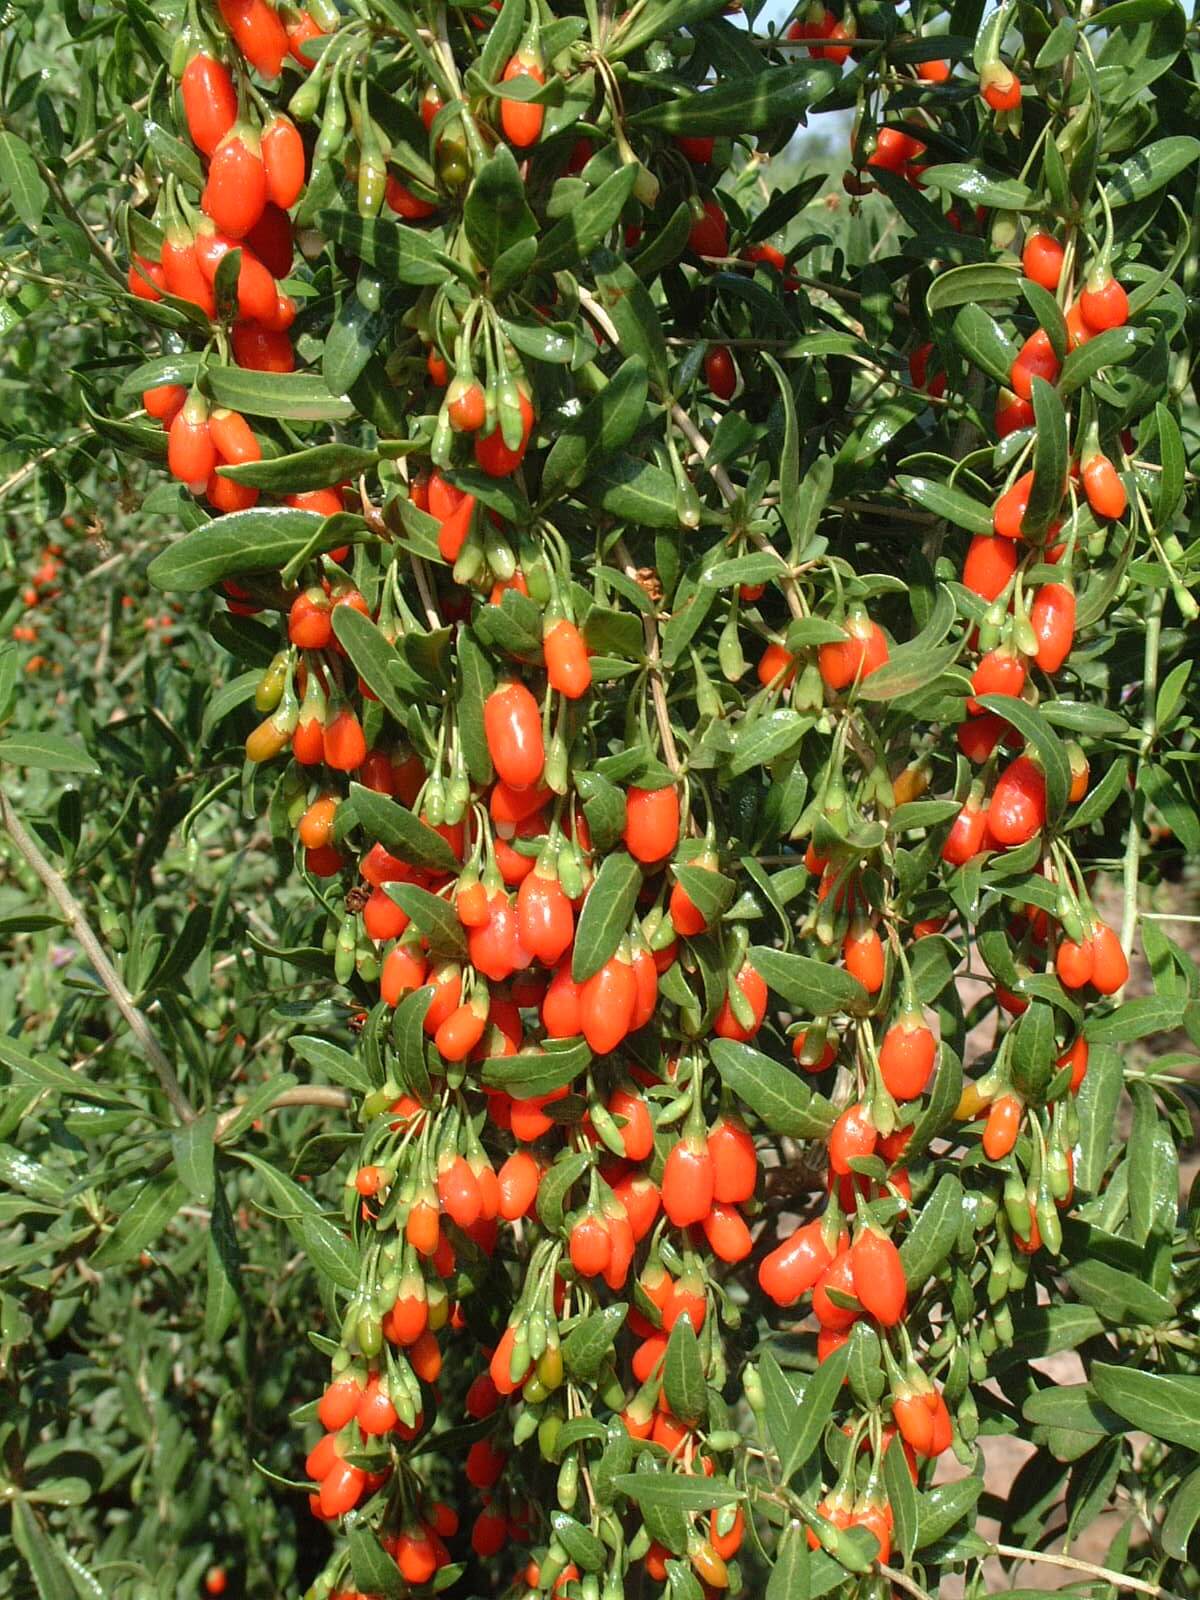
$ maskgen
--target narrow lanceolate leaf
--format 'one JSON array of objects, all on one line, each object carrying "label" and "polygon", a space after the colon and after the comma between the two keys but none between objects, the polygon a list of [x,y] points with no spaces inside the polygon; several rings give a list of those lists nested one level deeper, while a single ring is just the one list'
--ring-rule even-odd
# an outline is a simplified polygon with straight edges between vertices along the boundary
[{"label": "narrow lanceolate leaf", "polygon": [[459,864],[448,844],[433,830],[402,805],[359,784],[351,783],[350,798],[358,821],[368,836],[392,854],[415,865],[442,872],[455,872]]},{"label": "narrow lanceolate leaf", "polygon": [[900,1256],[910,1294],[916,1294],[953,1248],[961,1225],[963,1193],[961,1182],[955,1173],[946,1172],[920,1210],[912,1229],[900,1247]]},{"label": "narrow lanceolate leaf", "polygon": [[77,773],[95,775],[101,770],[93,758],[77,741],[56,734],[44,733],[13,733],[0,739],[0,763],[57,773]]},{"label": "narrow lanceolate leaf", "polygon": [[238,1158],[253,1167],[265,1181],[272,1205],[266,1209],[274,1209],[298,1245],[308,1253],[316,1270],[342,1289],[351,1290],[357,1287],[359,1274],[358,1252],[337,1223],[323,1212],[315,1200],[287,1176],[265,1160],[245,1150],[239,1150]]},{"label": "narrow lanceolate leaf", "polygon": [[373,621],[351,606],[339,605],[333,609],[333,629],[338,642],[343,645],[356,671],[381,703],[401,722],[406,717],[406,703],[389,676],[389,666],[397,657],[396,649]]},{"label": "narrow lanceolate leaf", "polygon": [[217,1118],[216,1111],[210,1111],[194,1119],[180,1128],[172,1137],[176,1171],[192,1198],[200,1205],[209,1205],[213,1195],[215,1172],[215,1156],[214,1135]]},{"label": "narrow lanceolate leaf", "polygon": [[576,983],[582,983],[599,971],[615,952],[620,941],[627,931],[642,882],[642,872],[636,861],[624,851],[616,851],[605,859],[585,899],[577,926],[572,959],[572,977]]},{"label": "narrow lanceolate leaf", "polygon": [[358,1093],[368,1093],[372,1086],[370,1077],[359,1058],[329,1041],[319,1038],[301,1035],[292,1037],[288,1042],[291,1049],[302,1062],[340,1084]]},{"label": "narrow lanceolate leaf", "polygon": [[187,1193],[185,1184],[172,1173],[162,1173],[147,1180],[140,1188],[130,1204],[122,1211],[113,1229],[90,1259],[90,1265],[97,1271],[120,1266],[137,1256],[157,1239],[177,1212]]},{"label": "narrow lanceolate leaf", "polygon": [[50,1534],[35,1509],[23,1495],[17,1493],[12,1504],[12,1532],[13,1540],[34,1582],[34,1591],[41,1600],[74,1600],[75,1592],[57,1542]]},{"label": "narrow lanceolate leaf", "polygon": [[0,132],[0,184],[7,193],[16,214],[27,227],[35,229],[42,219],[49,197],[49,191],[38,170],[34,156],[28,144],[16,134],[10,131]]},{"label": "narrow lanceolate leaf", "polygon": [[221,1340],[237,1314],[242,1295],[241,1254],[234,1221],[224,1189],[219,1186],[214,1190],[206,1255],[205,1336],[212,1345]]},{"label": "narrow lanceolate leaf", "polygon": [[703,1421],[707,1413],[707,1394],[699,1342],[687,1316],[677,1319],[670,1335],[663,1369],[663,1388],[674,1416],[693,1427]]},{"label": "narrow lanceolate leaf", "polygon": [[1092,1365],[1090,1379],[1101,1400],[1133,1426],[1162,1440],[1181,1445],[1194,1452],[1200,1451],[1200,1376],[1149,1372],[1099,1362]]},{"label": "narrow lanceolate leaf", "polygon": [[817,1448],[846,1375],[850,1353],[848,1345],[843,1345],[828,1356],[811,1376],[806,1378],[797,1397],[799,1423],[790,1433],[787,1460],[781,1459],[781,1472],[785,1482],[805,1463]]},{"label": "narrow lanceolate leaf", "polygon": [[[173,543],[150,563],[147,574],[153,586],[168,592],[197,593],[223,578],[251,572],[277,570],[310,543],[323,521],[317,513],[284,507],[264,507],[230,514],[216,519]],[[332,536],[327,549],[335,544]]]},{"label": "narrow lanceolate leaf", "polygon": [[221,475],[235,482],[274,493],[295,494],[320,489],[343,480],[355,478],[372,468],[378,461],[378,453],[347,444],[329,443],[269,459],[220,467]]},{"label": "narrow lanceolate leaf", "polygon": [[309,373],[270,373],[253,371],[236,366],[213,366],[208,367],[208,382],[216,403],[250,416],[281,420],[314,422],[346,420],[355,414],[352,401],[334,396],[322,377]]},{"label": "narrow lanceolate leaf", "polygon": [[767,946],[753,946],[747,953],[748,959],[771,989],[784,1001],[811,1016],[827,1016],[844,1009],[853,1009],[865,1003],[867,994],[860,983],[843,969],[810,957],[781,952]]},{"label": "narrow lanceolate leaf", "polygon": [[385,886],[386,893],[409,915],[412,922],[427,940],[430,954],[442,958],[464,957],[467,948],[465,932],[452,905],[444,898],[411,883],[393,883]]},{"label": "narrow lanceolate leaf", "polygon": [[710,1054],[723,1082],[737,1099],[741,1100],[771,1132],[795,1138],[808,1139],[824,1137],[835,1120],[835,1109],[823,1096],[814,1093],[796,1070],[769,1057],[747,1044],[715,1037],[709,1044]]}]

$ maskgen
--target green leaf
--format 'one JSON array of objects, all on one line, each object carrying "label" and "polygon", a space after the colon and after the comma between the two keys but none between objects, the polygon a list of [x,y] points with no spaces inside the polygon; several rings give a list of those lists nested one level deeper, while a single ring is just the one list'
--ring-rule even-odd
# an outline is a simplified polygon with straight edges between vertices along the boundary
[{"label": "green leaf", "polygon": [[370,1077],[361,1061],[354,1055],[327,1040],[307,1035],[298,1035],[291,1038],[288,1042],[295,1055],[308,1066],[356,1093],[367,1094],[373,1087]]},{"label": "green leaf", "polygon": [[956,613],[953,599],[944,585],[939,584],[933,608],[926,625],[917,637],[898,646],[888,660],[860,683],[856,692],[863,699],[876,702],[896,699],[925,687],[939,677],[957,656],[960,646],[956,643],[942,644],[954,622]]},{"label": "green leaf", "polygon": [[512,152],[506,144],[497,145],[491,157],[478,169],[464,205],[464,228],[472,248],[484,266],[490,267],[507,251],[537,233],[537,222],[526,200],[525,185]]},{"label": "green leaf", "polygon": [[379,460],[378,452],[343,443],[326,443],[268,459],[219,468],[221,475],[238,483],[281,494],[303,493],[327,487],[346,479],[356,478],[373,467]]},{"label": "green leaf", "polygon": [[805,1379],[796,1398],[797,1425],[790,1429],[786,1461],[781,1455],[781,1475],[784,1482],[789,1481],[796,1471],[806,1463],[818,1447],[847,1374],[850,1352],[848,1344],[843,1344],[825,1359],[811,1376]]},{"label": "green leaf", "polygon": [[645,364],[639,356],[629,356],[602,390],[562,426],[546,459],[540,492],[542,502],[547,503],[559,496],[563,490],[578,486],[598,464],[622,448],[641,426],[648,393],[648,379]]},{"label": "green leaf", "polygon": [[407,1586],[396,1563],[381,1546],[378,1535],[371,1527],[359,1526],[352,1529],[349,1535],[350,1562],[355,1585],[359,1590],[382,1596],[387,1600],[400,1600],[407,1592]]},{"label": "green leaf", "polygon": [[963,1191],[961,1182],[956,1173],[945,1172],[922,1207],[910,1232],[901,1246],[899,1254],[910,1294],[916,1295],[953,1249],[962,1223],[963,1209]]},{"label": "green leaf", "polygon": [[374,622],[350,605],[336,605],[332,611],[333,633],[344,648],[355,670],[385,708],[402,724],[407,718],[408,705],[393,682],[389,669],[398,658],[396,647],[385,636]]},{"label": "green leaf", "polygon": [[590,1156],[582,1151],[561,1155],[544,1175],[539,1185],[536,1203],[537,1213],[543,1225],[553,1234],[562,1227],[567,1196],[573,1186],[591,1165]]},{"label": "green leaf", "polygon": [[962,306],[955,318],[952,331],[956,342],[968,361],[979,367],[996,382],[1003,385],[1008,384],[1012,366],[1017,354],[1017,348],[993,317],[975,301]]},{"label": "green leaf", "polygon": [[346,396],[362,374],[392,321],[391,296],[369,297],[370,302],[352,289],[348,289],[325,339],[321,360],[321,378],[332,396]]},{"label": "green leaf", "polygon": [[93,758],[75,741],[57,734],[21,732],[12,734],[0,740],[0,763],[58,773],[81,773],[98,776],[100,768]]},{"label": "green leaf", "polygon": [[925,168],[921,175],[924,186],[952,194],[971,205],[1010,211],[1037,210],[1041,200],[1026,184],[993,171],[978,162],[943,164]]},{"label": "green leaf", "polygon": [[1106,1321],[1117,1326],[1137,1325],[1157,1327],[1167,1324],[1176,1315],[1173,1303],[1139,1278],[1098,1259],[1091,1258],[1078,1261],[1067,1269],[1066,1276],[1075,1294]]},{"label": "green leaf", "polygon": [[[164,550],[150,564],[146,575],[154,586],[167,592],[196,593],[225,577],[258,571],[277,571],[297,553],[307,547],[323,523],[317,513],[280,506],[260,508],[227,514],[206,524]],[[325,549],[340,542],[331,536]]]},{"label": "green leaf", "polygon": [[358,1286],[359,1272],[358,1252],[336,1223],[320,1209],[316,1201],[293,1181],[268,1162],[248,1151],[239,1150],[237,1157],[253,1168],[264,1180],[289,1232],[299,1247],[308,1253],[317,1272],[343,1290],[353,1291]]},{"label": "green leaf", "polygon": [[435,991],[432,985],[426,986],[405,996],[396,1009],[392,1025],[392,1034],[396,1065],[403,1082],[412,1094],[423,1103],[427,1103],[431,1095],[431,1083],[426,1062],[424,1020]]},{"label": "green leaf", "polygon": [[955,267],[938,275],[927,292],[926,302],[930,316],[941,310],[988,301],[1007,301],[1015,299],[1020,291],[1021,274],[1017,268],[999,263],[978,263]]},{"label": "green leaf", "polygon": [[315,222],[323,235],[344,247],[361,262],[376,269],[385,281],[416,286],[440,284],[455,276],[471,283],[473,274],[436,245],[432,237],[416,229],[381,218],[363,219],[352,210],[321,211]]},{"label": "green leaf", "polygon": [[97,1272],[123,1265],[137,1256],[162,1233],[179,1209],[187,1193],[185,1185],[171,1173],[160,1173],[143,1184],[131,1203],[122,1212],[115,1226],[90,1258],[90,1266]]},{"label": "green leaf", "polygon": [[209,1344],[218,1344],[232,1323],[242,1298],[241,1259],[235,1224],[223,1187],[217,1186],[214,1191],[206,1252],[205,1337]]},{"label": "green leaf", "polygon": [[1106,1014],[1089,1018],[1084,1032],[1091,1043],[1126,1044],[1161,1033],[1167,1033],[1182,1025],[1185,1004],[1183,999],[1164,995],[1149,995],[1126,1000]]},{"label": "green leaf", "polygon": [[1187,1561],[1188,1543],[1200,1517],[1200,1466],[1197,1466],[1170,1495],[1165,1515],[1159,1530],[1159,1539],[1163,1548],[1170,1557],[1181,1562]]},{"label": "green leaf", "polygon": [[993,530],[991,509],[974,500],[971,496],[947,483],[923,477],[899,475],[897,482],[902,491],[917,503],[941,518],[975,535],[990,536]]},{"label": "green leaf", "polygon": [[636,165],[622,165],[587,196],[581,204],[541,236],[536,264],[542,272],[557,272],[572,267],[598,246],[617,223],[632,193],[637,175]]},{"label": "green leaf", "polygon": [[919,1496],[917,1549],[922,1549],[936,1543],[972,1511],[982,1492],[984,1485],[982,1477],[971,1476],[938,1486]]},{"label": "green leaf", "polygon": [[472,781],[482,785],[489,783],[493,775],[493,768],[484,728],[483,705],[495,686],[495,677],[490,660],[481,648],[474,632],[467,626],[459,631],[457,650],[459,677],[458,730],[463,752]]},{"label": "green leaf", "polygon": [[596,1534],[562,1510],[554,1509],[550,1518],[554,1536],[570,1558],[585,1572],[595,1573],[602,1568],[605,1558],[604,1547]]},{"label": "green leaf", "polygon": [[916,1546],[918,1531],[918,1508],[917,1497],[900,1437],[893,1437],[884,1456],[884,1485],[894,1524],[893,1530],[895,1546],[907,1559],[911,1558]]},{"label": "green leaf", "polygon": [[611,516],[632,525],[655,529],[677,529],[679,524],[675,485],[671,474],[651,463],[621,453],[602,464],[589,475],[586,484],[586,496]]},{"label": "green leaf", "polygon": [[614,1480],[614,1487],[641,1507],[690,1513],[706,1511],[745,1500],[745,1492],[722,1479],[653,1471],[618,1475]]},{"label": "green leaf", "polygon": [[581,800],[594,850],[602,855],[609,850],[623,834],[626,818],[626,803],[623,791],[599,773],[591,771],[577,771],[574,776],[575,789]]},{"label": "green leaf", "polygon": [[757,133],[785,122],[794,125],[810,107],[830,92],[840,80],[840,70],[821,61],[804,65],[763,68],[751,78],[742,76],[689,95],[661,99],[627,119],[632,127],[674,134],[707,135],[739,135]]},{"label": "green leaf", "polygon": [[621,939],[627,932],[642,883],[642,872],[637,862],[624,850],[613,852],[605,858],[585,899],[578,919],[572,958],[572,978],[577,983],[582,983],[599,971],[615,952]]},{"label": "green leaf", "polygon": [[311,373],[269,373],[233,366],[212,366],[206,368],[207,384],[216,403],[247,415],[293,421],[344,421],[355,415],[355,408],[351,400],[334,397],[321,377]]},{"label": "green leaf", "polygon": [[208,1111],[175,1131],[171,1136],[177,1174],[190,1195],[199,1205],[208,1206],[212,1199],[215,1180],[215,1153],[214,1136],[217,1119],[216,1111]]},{"label": "green leaf", "polygon": [[[17,1493],[12,1500],[12,1538],[34,1581],[34,1591],[41,1600],[73,1600],[74,1590],[58,1547],[23,1494]],[[0,135],[0,139],[13,136]]]},{"label": "green leaf", "polygon": [[804,1526],[798,1519],[789,1522],[780,1536],[765,1593],[765,1600],[811,1600],[811,1556]]},{"label": "green leaf", "polygon": [[430,954],[442,959],[462,958],[466,956],[467,944],[464,929],[453,907],[446,899],[412,883],[390,883],[384,886],[388,896],[408,914],[412,922],[425,937]]},{"label": "green leaf", "polygon": [[411,864],[444,873],[456,873],[460,864],[446,841],[410,811],[395,801],[353,781],[350,786],[350,800],[359,823],[370,838],[379,843],[390,853]]},{"label": "green leaf", "polygon": [[1200,140],[1189,136],[1176,135],[1158,140],[1143,146],[1133,155],[1127,158],[1108,181],[1107,189],[1110,205],[1114,208],[1143,199],[1161,189],[1200,157]]},{"label": "green leaf", "polygon": [[597,298],[608,313],[616,329],[621,350],[627,356],[640,355],[657,389],[666,392],[670,383],[670,370],[662,324],[649,292],[631,265],[607,252],[598,252],[595,258]]},{"label": "green leaf", "polygon": [[520,40],[525,18],[525,0],[505,0],[488,32],[487,40],[476,64],[476,69],[484,82],[493,83],[497,81]]},{"label": "green leaf", "polygon": [[673,868],[674,875],[710,927],[716,923],[733,902],[737,889],[734,880],[719,872],[694,865],[682,864]]},{"label": "green leaf", "polygon": [[1027,509],[1022,520],[1022,532],[1027,539],[1035,541],[1043,537],[1060,511],[1066,484],[1069,452],[1066,414],[1059,394],[1054,387],[1036,376],[1032,384],[1035,419],[1034,472]]},{"label": "green leaf", "polygon": [[709,1044],[709,1052],[723,1082],[738,1100],[744,1102],[770,1131],[798,1139],[822,1138],[827,1134],[836,1116],[834,1109],[822,1096],[813,1093],[806,1082],[797,1072],[744,1043],[713,1037]]},{"label": "green leaf", "polygon": [[49,198],[49,191],[39,172],[35,158],[28,144],[12,131],[2,131],[0,135],[0,183],[7,192],[17,216],[30,230],[36,230],[43,217]]},{"label": "green leaf", "polygon": [[1065,748],[1043,715],[1035,708],[1012,696],[988,694],[979,697],[979,704],[986,710],[994,712],[1009,722],[1021,733],[1036,752],[1046,780],[1047,809],[1049,820],[1054,821],[1062,812],[1066,804],[1071,779],[1069,760]]},{"label": "green leaf", "polygon": [[699,1343],[689,1317],[683,1316],[676,1321],[670,1333],[663,1369],[663,1388],[673,1414],[688,1425],[697,1425],[707,1417],[707,1394]]},{"label": "green leaf", "polygon": [[1108,330],[1090,339],[1066,357],[1056,385],[1059,394],[1064,397],[1069,396],[1107,367],[1124,365],[1144,337],[1144,329],[1126,326]]},{"label": "green leaf", "polygon": [[1194,1452],[1200,1451],[1200,1376],[1148,1372],[1097,1362],[1090,1369],[1091,1382],[1102,1401],[1133,1427]]},{"label": "green leaf", "polygon": [[843,1010],[856,1010],[866,1003],[866,992],[860,983],[843,969],[815,958],[779,951],[767,946],[752,946],[747,953],[747,958],[770,988],[786,1003],[813,1017],[829,1016]]},{"label": "green leaf", "polygon": [[623,1325],[628,1311],[628,1305],[619,1303],[590,1314],[575,1326],[562,1342],[562,1355],[565,1369],[579,1381],[590,1382],[597,1376]]}]

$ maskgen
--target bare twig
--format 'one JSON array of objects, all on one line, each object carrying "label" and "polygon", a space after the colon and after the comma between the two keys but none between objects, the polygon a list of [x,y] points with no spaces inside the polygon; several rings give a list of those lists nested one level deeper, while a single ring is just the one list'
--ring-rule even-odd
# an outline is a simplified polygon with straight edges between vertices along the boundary
[{"label": "bare twig", "polygon": [[917,1600],[931,1600],[931,1596],[904,1572],[881,1562],[879,1568],[880,1574],[897,1587],[905,1591]]},{"label": "bare twig", "polygon": [[19,853],[33,870],[58,907],[67,926],[74,934],[105,988],[150,1062],[165,1096],[180,1120],[186,1123],[194,1120],[195,1113],[176,1076],[173,1066],[144,1015],[136,1006],[131,995],[60,873],[50,864],[21,822],[7,797],[0,793],[0,819]]},{"label": "bare twig", "polygon": [[998,1543],[991,1546],[992,1551],[997,1555],[1018,1561],[1041,1563],[1083,1573],[1111,1584],[1118,1588],[1169,1600],[1175,1600],[1170,1591],[1153,1583],[1073,1557],[1053,1552],[1034,1551]]},{"label": "bare twig", "polygon": [[[330,1086],[308,1085],[283,1090],[264,1110],[271,1111],[302,1105],[319,1106],[337,1110],[348,1110],[353,1102],[349,1090]],[[235,1106],[220,1115],[214,1129],[214,1142],[219,1142],[228,1129],[241,1113],[243,1107]]]}]

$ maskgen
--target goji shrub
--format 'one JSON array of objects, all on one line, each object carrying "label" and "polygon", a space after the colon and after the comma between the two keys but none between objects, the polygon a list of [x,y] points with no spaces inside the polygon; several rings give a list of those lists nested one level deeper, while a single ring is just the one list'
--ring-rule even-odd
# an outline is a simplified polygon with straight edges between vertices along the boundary
[{"label": "goji shrub", "polygon": [[[312,1343],[286,1433],[245,1469],[303,1527],[274,1566],[245,1514],[246,1571],[210,1531],[187,1548],[191,1587],[344,1599],[439,1591],[582,1599],[934,1594],[948,1577],[980,1594],[1028,1560],[1083,1574],[1088,1591],[1195,1592],[1187,1545],[1200,1512],[1193,1213],[1180,1213],[1180,1154],[1200,1027],[1198,969],[1150,906],[1163,872],[1200,848],[1188,682],[1197,641],[1191,513],[1195,168],[1189,41],[1173,0],[1085,8],[810,4],[772,24],[714,0],[588,5],[203,2],[123,10],[102,77],[109,98],[145,81],[121,196],[70,198],[71,174],[101,166],[100,133],[67,156],[46,129],[0,132],[0,175],[26,256],[70,262],[103,303],[112,346],[78,375],[93,440],[157,464],[150,584],[194,618],[195,691],[177,719],[213,756],[202,772],[150,771],[159,803],[111,873],[82,912],[6,798],[13,845],[73,931],[92,913],[123,964],[83,940],[91,1015],[111,1000],[145,1063],[107,1092],[67,1022],[0,1046],[11,1080],[14,1188],[51,1094],[108,1108],[99,1194],[62,1246],[93,1280],[204,1220],[204,1335]],[[14,1550],[40,1593],[150,1592],[150,1556],[72,1532],[43,1509],[82,1498],[37,1478],[47,1441],[14,1419]],[[150,913],[121,924],[103,893],[137,911],[152,853],[207,812],[206,840],[266,851],[303,892],[257,886],[245,939],[202,885],[169,953]],[[117,736],[87,718],[84,750],[25,725],[12,647],[0,686],[7,770],[102,773]],[[302,1275],[309,1303],[255,1299],[231,1201],[287,1226],[255,1273]],[[254,958],[295,968],[294,996],[259,991],[243,1013],[206,998],[218,968]],[[787,154],[799,123],[847,129],[829,188]],[[86,902],[80,802],[43,831]],[[988,1439],[1028,1447],[1007,1498],[983,1479]],[[226,1038],[259,1043],[275,1067],[239,1096]],[[1123,1519],[1101,1563],[1064,1550],[1107,1509]],[[34,612],[62,578],[56,549],[19,603]],[[146,723],[176,734],[145,670]],[[306,1114],[283,1145],[262,1119]],[[1135,950],[1150,974],[1129,997]]]}]

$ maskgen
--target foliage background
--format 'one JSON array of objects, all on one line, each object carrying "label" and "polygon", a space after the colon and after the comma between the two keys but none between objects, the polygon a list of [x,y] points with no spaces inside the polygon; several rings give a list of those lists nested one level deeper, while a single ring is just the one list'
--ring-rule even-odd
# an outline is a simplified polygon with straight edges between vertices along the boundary
[{"label": "foliage background", "polygon": [[[179,493],[122,447],[119,429],[92,430],[81,413],[116,417],[115,388],[144,340],[114,301],[111,219],[139,197],[137,165],[147,142],[139,31],[178,23],[176,10],[57,4],[7,7],[0,85],[3,119],[46,151],[50,220],[31,231],[9,209],[0,242],[0,638],[27,619],[24,592],[47,544],[61,547],[62,570],[31,615],[37,634],[6,657],[15,684],[0,781],[120,965],[126,985],[187,1069],[194,1100],[203,1104],[248,1103],[246,1148],[306,1181],[330,1211],[341,1206],[339,1160],[354,1134],[315,1107],[255,1115],[286,1083],[288,1033],[341,1020],[322,974],[301,972],[266,953],[291,943],[305,905],[239,782],[246,665],[222,649],[222,622],[209,595],[166,604],[145,582],[148,560],[176,534]],[[288,1414],[317,1392],[327,1365],[305,1336],[324,1321],[317,1280],[276,1219],[261,1178],[234,1162],[215,1184],[210,1153],[174,1150],[150,1114],[144,1060],[117,1021],[70,929],[0,833],[0,1281],[0,1475],[0,1591],[18,1598],[195,1593],[210,1561],[225,1563],[239,1592],[260,1597],[298,1593],[323,1561],[328,1539],[284,1480],[299,1476],[299,1445]],[[1192,797],[1198,674],[1172,676],[1176,784],[1157,809],[1161,912],[1195,915],[1194,858],[1200,843]],[[771,180],[786,187],[802,168],[830,179],[790,231],[826,234],[805,262],[812,277],[865,263],[881,230],[879,206],[853,217],[837,186],[842,157],[811,143],[778,164]],[[1132,695],[1140,673],[1141,617],[1127,612],[1089,670]],[[54,771],[17,769],[24,736],[69,740]],[[234,1316],[220,1256],[223,1231],[241,1242],[240,1313]],[[1035,1524],[1039,1482],[1031,1475],[1003,1516],[1011,1532]],[[170,1229],[158,1235],[152,1204],[127,1209],[150,1170],[162,1172],[150,1197],[166,1216],[190,1190]],[[1181,381],[1188,459],[1196,453],[1191,371]],[[1196,1046],[1184,1040],[1165,1070],[1190,1078]],[[1119,1567],[1133,1533],[1124,1520],[1104,1558]],[[1179,631],[1164,639],[1165,659],[1189,659]],[[1188,1098],[1174,1109],[1179,1137],[1187,1138]],[[1186,1564],[1175,1581],[1195,1593],[1200,1581]],[[1194,1282],[1194,1240],[1187,1240],[1184,1264]]]}]

